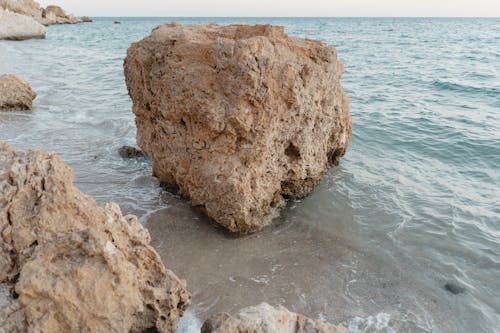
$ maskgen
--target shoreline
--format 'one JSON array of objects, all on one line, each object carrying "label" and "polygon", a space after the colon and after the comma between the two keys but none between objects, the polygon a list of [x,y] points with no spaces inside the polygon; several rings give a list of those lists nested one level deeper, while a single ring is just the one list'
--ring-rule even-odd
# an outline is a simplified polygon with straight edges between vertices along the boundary
[{"label": "shoreline", "polygon": [[[117,118],[121,121],[126,118],[129,123],[131,118],[126,114],[128,103],[117,104],[117,107],[112,104],[106,104],[106,107],[96,107],[97,111],[89,109],[77,110],[82,106],[84,99],[72,97],[69,111],[64,111],[64,105],[68,103],[62,100],[61,95],[56,93],[57,98],[51,98],[50,94],[51,90],[61,89],[62,86],[66,89],[74,89],[75,85],[67,83],[61,84],[56,77],[50,78],[48,77],[42,80],[34,80],[34,87],[37,92],[40,92],[40,99],[35,101],[35,106],[38,110],[39,114],[21,115],[17,113],[9,115],[1,114],[1,121],[5,121],[0,130],[6,130],[9,124],[19,131],[19,134],[7,131],[3,132],[10,142],[20,143],[26,147],[31,146],[35,139],[45,146],[52,145],[50,150],[54,150],[62,153],[69,160],[70,164],[76,166],[77,171],[80,175],[80,180],[76,181],[78,186],[83,185],[91,190],[92,194],[100,198],[99,201],[108,200],[104,197],[114,196],[125,205],[127,210],[132,211],[134,206],[141,206],[146,203],[144,207],[154,207],[158,205],[154,200],[154,195],[160,191],[148,175],[150,171],[148,164],[141,166],[141,162],[124,162],[114,157],[115,152],[115,148],[125,143],[134,143],[130,141],[133,136],[133,129],[127,128],[121,122],[122,130],[119,126],[111,127],[113,117],[99,121],[93,118],[94,113],[103,113],[107,110],[112,110],[117,113]],[[342,184],[348,181],[350,177],[361,173],[360,169],[367,166],[366,163],[356,169],[355,160],[361,159],[361,149],[362,145],[359,141],[355,141],[357,145],[356,151],[347,156],[346,166],[348,171],[342,169],[341,173],[345,173],[339,179],[337,176],[329,177],[320,188],[318,194],[313,194],[314,198],[308,201],[309,203],[299,202],[297,204],[303,206],[310,203],[314,200],[330,205],[339,202],[338,192],[327,185],[340,182],[340,186],[347,186]],[[437,280],[432,276],[425,278],[423,283],[418,281],[414,283],[418,283],[423,284],[432,283],[430,295],[435,294],[441,304],[445,309],[449,309],[451,312],[444,311],[440,313],[443,322],[450,318],[459,322],[456,311],[448,303],[457,303],[463,313],[467,312],[466,301],[478,306],[482,303],[475,299],[475,290],[467,291],[465,295],[453,296],[442,289],[443,285],[449,281],[447,279]],[[47,120],[58,119],[54,124],[58,133],[64,133],[60,128],[65,124],[70,127],[75,127],[74,145],[61,145],[53,143],[48,140],[44,141],[43,135],[35,133],[31,139],[26,133],[23,140],[23,132],[34,126],[39,130],[34,123]],[[377,242],[389,252],[398,252],[399,247],[393,244],[394,248],[387,248],[387,244],[385,238],[381,241],[380,235],[375,233],[374,240],[368,238],[364,241],[367,248],[373,245],[371,242]],[[359,221],[360,215],[364,216],[359,208],[355,207],[354,220],[355,225],[361,229],[367,229],[356,232],[371,235],[367,226],[368,220]],[[105,144],[111,146],[104,149],[97,149],[95,138],[104,128],[109,128],[114,133],[111,135],[103,135]],[[104,168],[109,168],[109,172],[97,171],[89,165],[91,165],[93,156],[98,156],[96,163],[102,163],[106,156],[111,156],[112,163],[106,164],[98,164]],[[78,124],[87,127],[89,124],[95,128],[88,131],[87,143],[79,138],[77,134],[77,130]],[[390,225],[390,215],[382,215],[382,221],[378,222],[372,222],[379,225],[381,230],[393,230]],[[411,259],[405,255],[395,261],[396,263],[407,262],[409,266],[400,269],[405,270],[411,273],[413,269]],[[30,54],[28,50],[28,56],[31,62],[40,61],[43,70],[50,68],[44,61],[36,56],[34,52]],[[147,193],[143,198],[133,203],[132,196],[125,193],[128,190],[139,191],[135,193]],[[21,69],[26,63],[22,61],[16,65],[21,73],[34,76],[39,75],[34,73],[29,74],[29,67]],[[295,223],[298,216],[290,206],[287,210],[293,224]],[[309,220],[314,220],[314,212],[322,206],[318,204],[315,208],[308,208]],[[106,183],[109,176],[114,174],[119,175],[115,185]],[[359,316],[363,318],[376,317],[380,312],[367,312]],[[80,148],[94,150],[86,152],[83,157],[78,157],[76,148]],[[249,274],[245,279],[245,285],[249,285],[253,283],[259,284],[250,280],[250,278],[258,278]],[[272,226],[272,232],[285,232],[286,230],[279,229],[284,225]],[[102,103],[105,103],[105,98],[110,98],[112,93],[104,90]],[[169,238],[162,239],[161,233],[158,232],[158,237],[155,241],[160,244]],[[13,42],[14,53],[18,49],[25,50],[18,44]],[[111,138],[112,135],[120,136],[127,138],[120,141],[116,138]],[[370,293],[370,289],[364,290],[360,288],[359,294]],[[460,279],[464,279],[464,277],[452,271],[452,274],[447,274],[453,277],[455,273]],[[164,220],[168,219],[168,214],[162,211],[159,215],[164,215]],[[351,205],[359,204],[358,198],[354,198]],[[320,232],[316,225],[310,229],[314,232]],[[51,36],[51,38],[55,37],[52,41],[60,42],[62,39],[58,41],[59,36]],[[456,326],[452,323],[450,323],[450,333]],[[433,267],[431,271],[435,272],[439,266],[430,266]],[[112,82],[119,81],[119,77],[113,77]],[[4,63],[4,66],[9,66],[13,61]],[[71,78],[78,78],[78,76],[70,73]],[[40,43],[38,41],[31,41],[32,45]],[[63,71],[56,71],[55,75],[60,75]],[[414,288],[414,284],[408,284],[408,288]],[[10,42],[0,42],[6,45],[11,45]],[[444,274],[445,268],[443,266],[443,273],[439,271],[439,274]],[[114,194],[104,193],[107,191],[114,192]],[[310,312],[311,315],[316,316],[316,313]],[[175,272],[183,267],[174,269]],[[332,197],[331,191],[336,194]],[[115,98],[112,103],[117,103]],[[184,212],[189,216],[190,212]],[[70,57],[66,57],[67,62]],[[120,191],[120,187],[125,188]],[[375,193],[372,198],[376,198]],[[139,211],[144,211],[147,209],[142,209]],[[329,215],[334,215],[331,211]],[[397,239],[397,235],[392,235]],[[429,296],[430,301],[433,298]],[[119,113],[124,110],[123,114]],[[95,84],[99,87],[99,83]],[[113,164],[117,165],[113,168]],[[175,258],[169,260],[174,261]],[[403,288],[401,292],[405,292]],[[2,56],[0,53],[0,60]],[[358,105],[361,103],[357,101]]]}]

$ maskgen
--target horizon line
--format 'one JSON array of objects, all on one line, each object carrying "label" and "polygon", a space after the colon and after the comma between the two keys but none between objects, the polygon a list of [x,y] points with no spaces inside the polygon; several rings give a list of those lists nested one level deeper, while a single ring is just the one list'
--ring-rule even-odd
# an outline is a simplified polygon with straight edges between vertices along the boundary
[{"label": "horizon line", "polygon": [[118,17],[125,18],[475,18],[500,19],[500,16],[183,16],[147,16],[138,15],[126,16],[120,15],[116,16],[92,15],[86,15],[91,17],[100,18],[114,18]]}]

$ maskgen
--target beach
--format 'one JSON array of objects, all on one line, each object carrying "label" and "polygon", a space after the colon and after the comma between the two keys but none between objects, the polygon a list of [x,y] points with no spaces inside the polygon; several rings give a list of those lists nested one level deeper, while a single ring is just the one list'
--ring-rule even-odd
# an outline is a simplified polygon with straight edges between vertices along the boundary
[{"label": "beach", "polygon": [[[28,80],[37,94],[32,112],[0,112],[0,139],[23,150],[38,148],[58,154],[75,172],[75,185],[99,203],[117,202],[125,214],[135,214],[151,234],[152,244],[167,267],[185,280],[194,298],[177,331],[195,333],[207,316],[220,312],[230,312],[265,301],[316,318],[342,324],[353,332],[500,332],[500,242],[499,238],[500,128],[500,55],[498,51],[500,19],[311,18],[97,18],[89,24],[48,27],[46,38],[20,42],[0,41],[0,73],[14,73]],[[345,68],[341,83],[350,100],[354,135],[339,165],[330,169],[320,184],[304,199],[288,201],[280,216],[259,233],[237,238],[217,227],[177,195],[166,192],[152,175],[152,164],[148,158],[122,159],[117,152],[124,145],[136,145],[136,128],[123,73],[123,62],[129,45],[147,36],[156,25],[174,21],[182,24],[193,23],[246,24],[267,23],[284,26],[289,35],[320,40],[335,47]]]}]

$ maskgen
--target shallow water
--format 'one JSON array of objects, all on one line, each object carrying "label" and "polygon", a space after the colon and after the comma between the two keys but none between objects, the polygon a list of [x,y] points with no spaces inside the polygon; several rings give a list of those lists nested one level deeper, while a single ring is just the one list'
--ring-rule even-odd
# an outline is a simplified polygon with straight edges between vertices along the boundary
[{"label": "shallow water", "polygon": [[[263,301],[284,305],[293,310],[346,325],[354,332],[500,332],[500,48],[500,19],[218,19],[120,18],[121,25],[113,25],[114,17],[89,24],[49,27],[47,39],[18,42],[0,41],[0,73],[15,73],[29,80],[38,95],[32,112],[0,112],[0,139],[23,149],[37,147],[60,154],[75,170],[75,184],[101,202],[116,201],[126,213],[136,213],[151,232],[154,244],[169,268],[187,281],[194,300],[178,331],[193,333],[207,315],[220,311],[231,311]],[[123,78],[122,62],[129,44],[146,36],[155,25],[168,21],[193,22],[246,23],[269,22],[286,26],[288,34],[319,39],[337,47],[340,59],[346,64],[343,85],[351,100],[354,134],[349,149],[340,166],[331,170],[312,195],[301,201],[290,202],[280,218],[260,233],[239,239],[231,238],[191,210],[188,204],[162,191],[151,174],[151,163],[146,160],[122,160],[116,152],[121,145],[135,143],[134,119]],[[465,289],[465,293],[453,294],[443,288],[449,282]]]}]

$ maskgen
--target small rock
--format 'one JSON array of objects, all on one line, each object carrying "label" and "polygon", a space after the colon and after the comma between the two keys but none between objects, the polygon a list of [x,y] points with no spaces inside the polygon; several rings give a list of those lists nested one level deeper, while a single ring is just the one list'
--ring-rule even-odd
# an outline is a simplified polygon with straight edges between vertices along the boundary
[{"label": "small rock", "polygon": [[347,329],[340,325],[334,325],[324,321],[311,319],[299,314],[291,312],[281,306],[277,307],[273,307],[266,303],[263,303],[255,307],[249,307],[241,310],[236,316],[232,316],[226,313],[217,314],[206,320],[201,329],[201,333],[306,333],[350,333]]},{"label": "small rock", "polygon": [[0,110],[32,110],[32,102],[36,97],[36,93],[32,89],[29,83],[25,80],[21,78],[14,75],[0,75]]},{"label": "small rock", "polygon": [[114,21],[114,24],[121,24],[121,22],[119,21]]},{"label": "small rock", "polygon": [[139,149],[136,148],[131,146],[122,146],[118,151],[119,155],[123,158],[128,159],[136,158],[145,157],[145,156],[144,152]]},{"label": "small rock", "polygon": [[465,288],[458,285],[452,282],[449,282],[444,285],[444,289],[449,292],[455,295],[460,294],[465,292]]}]

